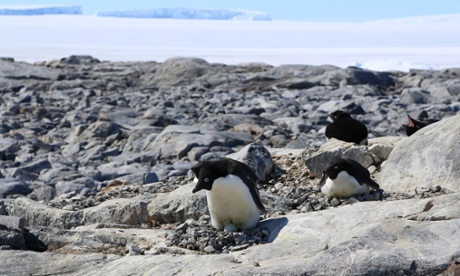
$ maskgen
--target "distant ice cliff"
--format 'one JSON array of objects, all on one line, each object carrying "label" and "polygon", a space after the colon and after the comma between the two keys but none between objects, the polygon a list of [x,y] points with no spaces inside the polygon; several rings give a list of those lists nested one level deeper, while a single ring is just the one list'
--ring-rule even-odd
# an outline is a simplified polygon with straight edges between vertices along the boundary
[{"label": "distant ice cliff", "polygon": [[0,15],[35,15],[58,14],[74,14],[78,15],[82,14],[82,10],[81,6],[29,6],[25,5],[23,6],[19,5],[17,6],[0,6]]},{"label": "distant ice cliff", "polygon": [[265,13],[257,11],[220,10],[218,9],[199,9],[177,8],[161,8],[159,9],[125,11],[101,11],[97,13],[97,16],[106,17],[121,17],[144,18],[160,18],[183,19],[196,19],[219,20],[250,20],[267,21],[271,20],[270,16]]}]

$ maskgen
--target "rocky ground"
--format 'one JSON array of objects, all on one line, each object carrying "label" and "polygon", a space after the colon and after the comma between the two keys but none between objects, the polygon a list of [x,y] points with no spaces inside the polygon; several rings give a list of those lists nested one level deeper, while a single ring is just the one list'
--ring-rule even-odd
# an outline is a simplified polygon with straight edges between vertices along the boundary
[{"label": "rocky ground", "polygon": [[[60,60],[29,64],[6,58],[0,59],[0,215],[18,216],[16,198],[28,198],[66,216],[84,212],[88,221],[98,221],[87,213],[92,208],[103,208],[118,199],[127,199],[135,202],[145,200],[156,201],[187,187],[193,180],[189,170],[196,162],[237,152],[245,145],[256,142],[269,149],[284,149],[284,154],[273,154],[274,172],[258,186],[268,210],[265,218],[278,218],[288,215],[309,213],[367,201],[389,201],[431,198],[453,192],[438,185],[409,192],[394,192],[383,189],[369,195],[346,199],[327,198],[319,192],[319,179],[305,161],[325,143],[324,130],[328,123],[327,114],[337,109],[344,109],[368,126],[371,138],[394,136],[405,137],[401,125],[407,122],[407,114],[420,119],[428,118],[438,119],[451,117],[460,110],[460,69],[449,69],[440,71],[376,72],[351,67],[346,69],[330,66],[286,65],[275,67],[260,63],[236,65],[212,64],[200,59],[176,58],[163,62],[104,62],[88,56],[72,56]],[[164,230],[165,246],[129,246],[121,241],[117,246],[123,250],[98,250],[119,255],[154,254],[198,252],[202,255],[242,251],[253,245],[273,242],[271,228],[263,224],[254,229],[238,233],[218,232],[211,227],[205,206],[197,211],[181,211],[177,214],[152,215],[151,209],[147,219],[132,225],[101,222],[98,227],[138,228]],[[24,217],[33,236],[43,235],[43,224]],[[369,163],[373,177],[378,180],[384,156]],[[48,252],[62,252],[63,241],[54,238],[47,244]],[[90,223],[66,222],[60,225],[78,227]],[[2,249],[15,248],[13,244],[3,244]],[[170,210],[167,201],[160,209]],[[54,224],[47,220],[50,227]]]}]

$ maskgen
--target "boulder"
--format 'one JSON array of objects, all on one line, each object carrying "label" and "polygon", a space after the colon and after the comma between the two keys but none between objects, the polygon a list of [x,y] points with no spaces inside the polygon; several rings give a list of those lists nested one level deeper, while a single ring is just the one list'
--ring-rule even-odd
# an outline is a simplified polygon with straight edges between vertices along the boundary
[{"label": "boulder", "polygon": [[6,245],[10,249],[25,249],[24,228],[24,221],[19,217],[10,216],[6,216],[0,215],[0,247],[5,248]]},{"label": "boulder", "polygon": [[[315,177],[321,177],[323,171],[333,159],[341,157],[353,159],[368,169],[371,165],[376,165],[385,160],[388,153],[391,149],[385,146],[378,146],[375,144],[369,146],[359,145],[338,140],[333,138],[324,144],[316,151],[309,149],[305,150],[301,155],[310,171],[312,172]],[[376,155],[381,153],[381,156]]]},{"label": "boulder", "polygon": [[416,132],[415,134],[400,141],[390,154],[381,172],[379,182],[383,190],[408,193],[413,193],[417,190],[421,190],[438,186],[456,192],[460,191],[460,161],[460,142],[459,138],[460,128],[460,114],[430,125]]},{"label": "boulder", "polygon": [[159,153],[159,159],[180,159],[188,155],[190,150],[195,147],[206,147],[209,149],[212,147],[218,147],[222,146],[231,149],[248,144],[254,138],[249,134],[224,131],[218,131],[203,129],[191,126],[173,125],[168,125],[155,139],[155,140],[145,146],[145,150],[153,150]]},{"label": "boulder", "polygon": [[25,181],[21,180],[14,179],[8,178],[0,178],[0,197],[5,197],[11,195],[26,195],[32,192],[32,191],[29,186]]},{"label": "boulder", "polygon": [[56,209],[26,198],[20,197],[11,203],[9,211],[10,215],[20,217],[24,220],[25,226],[43,226],[60,228],[67,229],[81,225],[84,219],[84,213],[80,211],[75,212]]},{"label": "boulder", "polygon": [[210,66],[205,60],[197,58],[185,58],[177,57],[175,58],[171,58],[163,62],[158,69],[158,71],[154,75],[147,79],[147,85],[152,85],[160,87],[165,87],[179,85],[186,85],[190,84],[197,78],[207,73],[210,68]]},{"label": "boulder", "polygon": [[193,187],[195,186],[195,183],[189,183],[167,194],[158,194],[155,199],[151,201],[147,207],[152,220],[162,223],[172,223],[183,222],[190,218],[197,219],[204,214],[208,214],[208,211],[206,197],[206,193],[202,192],[200,193],[192,194]]},{"label": "boulder", "polygon": [[269,174],[273,171],[274,165],[270,152],[263,146],[259,143],[251,143],[243,148],[239,151],[235,153],[231,154],[226,157],[228,157],[246,164],[255,172],[258,177],[260,181],[264,182],[269,180]]}]

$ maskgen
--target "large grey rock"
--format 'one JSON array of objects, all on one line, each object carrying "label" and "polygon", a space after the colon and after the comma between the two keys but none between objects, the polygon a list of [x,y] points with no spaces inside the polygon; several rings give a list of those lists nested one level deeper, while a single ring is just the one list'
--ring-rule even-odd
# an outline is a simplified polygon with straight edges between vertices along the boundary
[{"label": "large grey rock", "polygon": [[0,215],[0,246],[8,246],[13,249],[25,249],[24,228],[24,224],[23,220],[19,217],[10,216],[6,216]]},{"label": "large grey rock", "polygon": [[45,170],[49,169],[52,167],[50,162],[45,158],[41,159],[38,159],[22,166],[18,168],[13,172],[12,177],[13,177],[24,180],[36,180],[41,172]]},{"label": "large grey rock", "polygon": [[67,181],[60,181],[56,183],[55,184],[55,191],[57,195],[73,192],[77,192],[78,193],[82,191],[82,190],[86,188],[93,189],[96,187],[96,183],[92,179],[84,177],[76,179]]},{"label": "large grey rock", "polygon": [[38,66],[34,66],[30,64],[21,62],[9,62],[0,60],[0,75],[4,78],[10,78],[14,80],[21,79],[26,80],[30,79],[43,80],[51,80],[55,81],[59,79],[61,75],[61,70],[55,70],[48,68]]},{"label": "large grey rock", "polygon": [[92,224],[108,224],[129,225],[133,227],[139,227],[143,224],[149,224],[151,220],[148,208],[148,204],[154,199],[154,196],[148,195],[143,196],[130,199],[115,199],[106,201],[96,206],[77,211],[68,211],[50,207],[32,200],[25,198],[19,198],[11,203],[10,210],[10,215],[21,217],[27,226],[40,226],[53,227],[63,229],[70,229],[78,226]]},{"label": "large grey rock", "polygon": [[156,137],[154,141],[145,146],[145,150],[153,150],[159,153],[159,159],[180,159],[188,155],[188,152],[195,147],[205,147],[209,148],[219,146],[229,147],[230,149],[245,145],[252,142],[253,137],[249,134],[233,132],[220,132],[211,130],[201,129],[197,127],[174,125],[169,125]]},{"label": "large grey rock", "polygon": [[29,185],[25,182],[26,181],[9,178],[0,178],[0,197],[5,197],[9,195],[26,195],[33,191],[29,188]]},{"label": "large grey rock", "polygon": [[208,213],[206,198],[206,194],[203,192],[201,193],[191,194],[195,183],[189,183],[167,194],[159,194],[148,204],[148,211],[152,219],[161,223],[169,223],[184,222],[185,220],[190,218],[197,219],[202,215]]},{"label": "large grey rock", "polygon": [[21,148],[18,146],[18,142],[16,139],[8,138],[0,138],[0,159],[3,160],[14,160],[16,155],[16,152]]},{"label": "large grey rock", "polygon": [[430,93],[426,91],[419,88],[407,88],[402,91],[401,97],[400,99],[402,103],[411,104],[422,104],[427,103],[429,102],[431,98]]},{"label": "large grey rock", "polygon": [[144,224],[149,224],[151,221],[147,206],[150,202],[154,200],[154,197],[146,195],[144,198],[126,199],[115,199],[104,202],[97,206],[89,208],[83,210],[84,216],[83,224],[94,224],[98,223],[103,224],[110,224],[129,225],[133,227],[139,227]]},{"label": "large grey rock", "polygon": [[146,84],[151,85],[162,87],[172,86],[177,85],[186,85],[190,84],[197,78],[207,73],[209,69],[209,64],[205,60],[197,58],[178,58],[171,58],[162,63],[157,72],[150,78]]},{"label": "large grey rock", "polygon": [[428,126],[416,132],[415,134],[400,141],[388,158],[381,172],[379,182],[382,188],[390,191],[412,193],[416,190],[439,186],[452,191],[460,191],[460,157],[460,142],[459,138],[460,128],[460,116],[457,115]]},{"label": "large grey rock", "polygon": [[273,171],[274,165],[270,152],[264,146],[259,143],[251,143],[243,148],[239,151],[235,153],[228,155],[227,157],[231,158],[244,163],[248,165],[256,174],[261,181],[268,181],[270,173]]},{"label": "large grey rock", "polygon": [[68,229],[81,225],[84,219],[84,213],[80,211],[73,212],[52,208],[45,205],[29,199],[21,197],[12,202],[9,209],[10,215],[20,217],[23,219],[26,226],[44,226]]},{"label": "large grey rock", "polygon": [[338,140],[333,138],[328,141],[319,148],[315,153],[308,149],[302,154],[306,164],[315,177],[321,177],[323,171],[328,165],[332,161],[336,158],[343,157],[352,159],[358,162],[362,165],[367,168],[374,164],[380,163],[382,160],[369,151],[367,146],[362,146]]}]

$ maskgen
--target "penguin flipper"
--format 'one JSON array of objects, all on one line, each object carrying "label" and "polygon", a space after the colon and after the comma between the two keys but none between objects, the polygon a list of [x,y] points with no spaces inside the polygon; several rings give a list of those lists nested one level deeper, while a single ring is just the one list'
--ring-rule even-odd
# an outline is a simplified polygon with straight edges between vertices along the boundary
[{"label": "penguin flipper", "polygon": [[373,189],[375,190],[379,190],[380,188],[379,184],[375,182],[372,178],[369,178],[369,180],[365,182],[368,185]]},{"label": "penguin flipper", "polygon": [[238,175],[247,186],[256,205],[261,212],[264,213],[267,211],[261,201],[259,192],[257,188],[257,184],[259,179],[252,169],[246,164],[232,159],[228,168],[228,172],[231,174]]},{"label": "penguin flipper", "polygon": [[320,182],[320,187],[324,186],[328,177],[326,174],[326,173],[323,172]]}]

